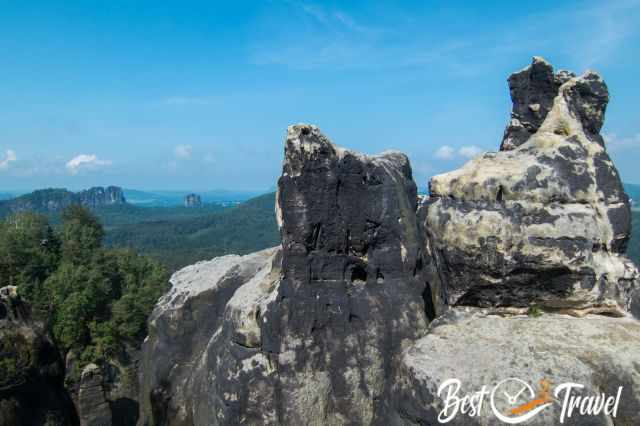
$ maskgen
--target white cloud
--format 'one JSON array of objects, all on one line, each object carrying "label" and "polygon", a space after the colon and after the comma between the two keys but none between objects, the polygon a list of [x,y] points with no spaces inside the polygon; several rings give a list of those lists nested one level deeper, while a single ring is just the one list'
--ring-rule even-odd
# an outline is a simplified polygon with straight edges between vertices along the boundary
[{"label": "white cloud", "polygon": [[452,147],[448,145],[443,145],[435,152],[435,156],[440,159],[445,160],[451,160],[457,157],[472,158],[478,155],[483,152],[483,149],[474,145],[468,146],[463,146],[456,150]]},{"label": "white cloud", "polygon": [[17,159],[16,155],[14,151],[10,149],[8,149],[5,154],[5,158],[1,160],[0,161],[0,170],[5,170],[9,168],[10,163],[16,161]]},{"label": "white cloud", "polygon": [[614,133],[603,133],[603,137],[605,141],[607,147],[613,150],[616,150],[630,148],[640,148],[640,133],[633,136],[620,138]]},{"label": "white cloud", "polygon": [[113,163],[108,160],[102,160],[98,158],[95,154],[80,154],[68,161],[65,166],[67,170],[70,174],[75,175],[79,172],[83,170],[95,170],[104,167],[109,166]]},{"label": "white cloud", "polygon": [[473,146],[465,146],[461,147],[458,151],[458,154],[463,157],[470,158],[472,158],[484,151],[480,148],[472,145]]},{"label": "white cloud", "polygon": [[438,158],[448,160],[446,159],[451,159],[454,157],[455,153],[454,149],[451,147],[447,145],[443,145],[436,151],[435,156]]},{"label": "white cloud", "polygon": [[192,153],[192,146],[190,145],[179,145],[175,147],[174,152],[175,156],[180,159],[188,159],[191,157]]}]

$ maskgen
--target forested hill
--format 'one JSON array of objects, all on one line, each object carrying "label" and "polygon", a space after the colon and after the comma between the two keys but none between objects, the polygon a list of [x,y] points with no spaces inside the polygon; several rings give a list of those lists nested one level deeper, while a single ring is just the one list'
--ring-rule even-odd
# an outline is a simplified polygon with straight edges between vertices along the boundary
[{"label": "forested hill", "polygon": [[46,214],[55,213],[59,213],[74,203],[89,208],[98,208],[102,206],[115,205],[121,205],[126,203],[121,187],[109,186],[107,187],[95,187],[78,192],[74,192],[59,188],[53,188],[37,190],[31,193],[2,201],[0,201],[0,218],[13,214],[25,211]]},{"label": "forested hill", "polygon": [[226,208],[209,214],[197,216],[147,221],[107,228],[106,244],[116,247],[129,247],[158,259],[173,270],[200,261],[227,254],[244,254],[280,244],[280,237],[275,218],[275,193],[270,193],[252,199],[235,207]]}]

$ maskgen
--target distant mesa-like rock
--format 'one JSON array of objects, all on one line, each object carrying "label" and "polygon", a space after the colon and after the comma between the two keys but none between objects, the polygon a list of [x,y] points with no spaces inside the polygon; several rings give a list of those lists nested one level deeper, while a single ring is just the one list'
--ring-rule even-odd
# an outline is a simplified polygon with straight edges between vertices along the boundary
[{"label": "distant mesa-like rock", "polygon": [[105,187],[95,187],[78,192],[72,192],[65,189],[49,189],[37,190],[31,193],[20,196],[16,198],[4,201],[0,201],[0,214],[5,215],[25,211],[31,211],[44,213],[61,211],[70,205],[75,204],[79,204],[89,208],[95,208],[108,205],[118,205],[127,203],[122,188],[114,186]]},{"label": "distant mesa-like rock", "polygon": [[202,205],[202,201],[200,195],[194,194],[196,193],[193,193],[186,195],[184,199],[184,206],[189,208],[194,207],[201,207]]},{"label": "distant mesa-like rock", "polygon": [[[625,388],[617,417],[574,417],[565,424],[637,425],[640,402],[640,377],[637,373],[640,333],[640,274],[625,255],[630,229],[630,204],[600,134],[609,93],[603,80],[592,71],[579,76],[563,71],[556,73],[545,60],[535,57],[531,66],[509,77],[513,111],[499,152],[482,154],[455,171],[432,178],[429,198],[418,200],[408,157],[394,150],[371,157],[335,146],[316,126],[302,124],[289,127],[285,144],[283,169],[278,184],[276,214],[282,238],[281,246],[245,256],[227,256],[189,266],[173,275],[171,291],[157,303],[149,323],[149,335],[143,346],[140,371],[140,425],[434,425],[443,406],[437,390],[442,381],[454,377],[468,380],[464,389],[469,393],[514,375],[531,383],[545,377],[557,384],[566,380],[585,384],[588,394],[611,393],[621,384]],[[461,414],[451,424],[496,424],[488,405],[476,418]],[[529,424],[549,424],[559,417],[555,406]]]},{"label": "distant mesa-like rock", "polygon": [[104,205],[109,205],[122,204],[126,203],[122,188],[114,186],[109,186],[105,188],[101,187],[95,187],[75,193],[75,197],[79,202],[81,204],[88,207],[96,207]]}]

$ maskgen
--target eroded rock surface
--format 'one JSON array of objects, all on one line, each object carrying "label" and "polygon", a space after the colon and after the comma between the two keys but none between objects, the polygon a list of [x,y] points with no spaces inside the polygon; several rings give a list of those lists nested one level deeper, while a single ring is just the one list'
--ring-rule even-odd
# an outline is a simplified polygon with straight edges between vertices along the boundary
[{"label": "eroded rock surface", "polygon": [[278,184],[278,220],[281,227],[283,254],[283,270],[277,298],[266,313],[263,348],[277,356],[281,408],[278,416],[284,424],[348,424],[356,419],[365,424],[390,421],[393,377],[399,363],[398,352],[425,331],[428,315],[433,315],[434,303],[431,294],[423,299],[427,277],[424,273],[428,266],[423,263],[423,243],[416,220],[416,188],[407,156],[395,151],[370,157],[336,147],[314,126],[298,125],[290,127],[285,145],[283,172]]},{"label": "eroded rock surface", "polygon": [[437,292],[425,291],[428,281],[438,281],[416,221],[416,188],[407,157],[394,151],[370,157],[336,147],[315,126],[299,125],[290,127],[286,142],[283,174],[278,184],[277,214],[283,240],[282,247],[243,257],[228,256],[189,267],[174,275],[172,291],[161,300],[152,316],[150,336],[145,344],[142,382],[144,423],[180,425],[195,424],[349,424],[356,418],[363,424],[385,422],[393,418],[394,373],[399,366],[401,351],[423,333],[429,320],[441,307]]},{"label": "eroded rock surface", "polygon": [[[278,249],[270,249],[245,256],[228,255],[186,267],[171,277],[172,289],[158,303],[150,319],[150,333],[143,345],[140,373],[141,413],[139,424],[162,425],[210,425],[239,423],[239,417],[232,417],[238,410],[238,406],[249,407],[260,420],[262,405],[255,400],[272,398],[274,387],[261,384],[263,379],[269,381],[275,370],[270,365],[268,359],[260,350],[260,328],[258,324],[261,309],[278,280],[280,258]],[[252,424],[260,424],[254,418]]]},{"label": "eroded rock surface", "polygon": [[[438,388],[449,379],[456,378],[462,382],[457,395],[461,397],[479,391],[485,386],[490,391],[504,379],[518,378],[531,384],[536,395],[525,395],[520,402],[534,399],[538,392],[540,379],[549,380],[552,388],[567,382],[582,384],[585,389],[575,390],[571,394],[585,396],[602,394],[616,396],[619,387],[623,386],[615,419],[603,413],[597,416],[575,414],[564,419],[564,425],[637,425],[640,418],[640,321],[630,318],[612,318],[595,315],[579,318],[558,314],[545,314],[539,317],[515,316],[506,318],[488,314],[486,310],[475,308],[454,308],[431,324],[429,333],[405,352],[403,369],[398,380],[402,383],[401,410],[408,424],[438,424],[438,417],[444,409],[444,392],[438,397]],[[490,404],[490,395],[485,395],[481,413],[474,416],[458,412],[448,424],[461,426],[505,424],[498,421]],[[559,425],[565,393],[561,393],[552,404],[523,425]],[[509,382],[497,390],[495,400],[500,413],[510,417],[515,416],[500,408],[515,407],[503,396]],[[440,418],[444,419],[454,412],[451,408]]]},{"label": "eroded rock surface", "polygon": [[537,57],[530,67],[509,78],[514,106],[513,116],[525,125],[526,132],[513,130],[513,121],[507,129],[501,152],[481,155],[455,171],[434,177],[430,184],[431,197],[425,226],[439,257],[439,269],[446,282],[447,296],[449,304],[488,306],[526,306],[535,304],[554,309],[571,308],[608,307],[611,313],[620,315],[629,308],[632,291],[638,279],[638,271],[624,255],[630,234],[630,208],[617,171],[606,152],[602,138],[598,133],[602,125],[608,97],[606,85],[596,73],[589,72],[577,78],[565,72],[554,75],[550,65]]},{"label": "eroded rock surface", "polygon": [[105,390],[103,386],[104,380],[101,368],[94,364],[88,364],[83,370],[81,376],[78,400],[80,423],[81,426],[108,426],[112,424],[112,415],[110,406],[105,394]]},{"label": "eroded rock surface", "polygon": [[[597,74],[589,72],[579,78],[568,72],[557,73],[540,57],[509,80],[514,109],[500,152],[485,154],[453,172],[433,178],[430,197],[419,205],[407,157],[395,151],[371,157],[337,147],[313,125],[294,125],[288,129],[282,175],[278,183],[276,212],[283,245],[246,256],[226,256],[185,268],[172,277],[172,289],[157,305],[150,319],[150,334],[144,344],[141,367],[141,425],[434,425],[440,404],[433,390],[451,375],[469,378],[469,388],[514,375],[526,379],[577,380],[594,393],[623,385],[625,406],[614,424],[632,424],[640,399],[640,325],[630,314],[640,312],[637,270],[624,255],[630,230],[628,200],[599,133],[608,99],[607,87]],[[595,417],[578,424],[611,425],[611,419]],[[483,425],[495,424],[495,419],[484,415],[473,421]],[[537,318],[521,315],[530,312],[554,311]],[[546,413],[536,420],[540,425],[551,418]]]}]

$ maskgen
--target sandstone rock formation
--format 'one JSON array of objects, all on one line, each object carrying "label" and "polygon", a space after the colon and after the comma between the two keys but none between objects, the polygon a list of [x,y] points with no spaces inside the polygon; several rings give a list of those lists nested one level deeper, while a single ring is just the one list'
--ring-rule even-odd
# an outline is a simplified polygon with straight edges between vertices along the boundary
[{"label": "sandstone rock formation", "polygon": [[172,289],[159,302],[151,316],[149,324],[149,335],[144,343],[140,370],[141,410],[140,424],[165,425],[223,424],[229,416],[228,411],[236,409],[241,404],[252,407],[255,415],[260,415],[257,400],[273,396],[273,388],[264,384],[261,370],[266,375],[273,372],[267,357],[258,347],[260,313],[270,291],[279,275],[280,254],[276,248],[245,256],[223,256],[208,262],[201,262],[183,269],[172,276]]},{"label": "sandstone rock formation", "polygon": [[[601,413],[596,416],[575,414],[563,420],[565,425],[637,425],[640,418],[640,372],[638,368],[640,341],[640,321],[629,318],[614,318],[592,315],[581,319],[559,314],[546,314],[539,317],[517,316],[506,318],[488,314],[486,310],[474,308],[454,308],[430,325],[430,332],[405,353],[402,371],[398,380],[403,387],[400,409],[407,420],[406,424],[439,424],[438,417],[444,408],[442,396],[437,395],[439,386],[451,378],[460,378],[459,397],[480,391],[484,385],[489,390],[505,379],[518,378],[527,381],[537,393],[539,380],[546,379],[554,386],[569,382],[585,385],[585,389],[574,393],[578,395],[596,395],[600,393],[615,396],[619,386],[623,387],[615,419]],[[494,415],[487,394],[480,416],[468,416],[459,412],[448,424],[464,426],[501,424]],[[551,406],[523,424],[540,426],[559,424],[564,393]],[[502,393],[505,388],[499,387],[495,395],[495,404],[498,409],[511,406]],[[533,399],[530,394],[522,400]]]},{"label": "sandstone rock formation", "polygon": [[[460,396],[499,385],[502,380],[518,378],[534,385],[543,378],[553,385],[570,382],[586,386],[578,395],[614,394],[622,386],[620,406],[615,418],[605,414],[565,417],[564,425],[636,425],[640,419],[640,375],[638,369],[640,346],[640,323],[629,314],[639,315],[640,280],[637,269],[624,255],[630,232],[629,202],[599,133],[608,99],[606,84],[592,71],[578,77],[564,71],[554,75],[550,64],[536,57],[531,66],[511,76],[509,81],[514,107],[500,152],[483,154],[454,172],[434,177],[430,183],[431,197],[423,206],[426,232],[433,248],[447,302],[454,307],[431,324],[427,334],[406,351],[400,376],[401,402],[399,409],[408,424],[436,424],[445,407],[438,387],[451,378],[461,379]],[[486,397],[483,410],[475,416],[458,413],[448,424],[459,425],[499,424]],[[563,401],[557,397],[550,406],[525,424],[540,425],[559,424]],[[495,404],[509,407],[509,401],[498,391]],[[619,318],[587,314],[605,314]]]},{"label": "sandstone rock formation", "polygon": [[0,289],[0,426],[29,426],[36,425],[59,426],[76,425],[77,421],[73,404],[63,385],[64,377],[64,367],[50,336],[45,333],[42,325],[32,320],[28,307],[16,293],[16,287],[8,286]]},{"label": "sandstone rock formation", "polygon": [[314,126],[299,125],[290,127],[285,145],[285,159],[277,196],[277,218],[281,228],[283,257],[282,274],[276,299],[264,314],[262,349],[276,354],[280,407],[276,413],[281,423],[298,424],[305,422],[309,414],[327,424],[344,424],[355,418],[366,424],[390,421],[394,371],[398,368],[400,351],[424,331],[428,317],[434,315],[434,304],[429,291],[425,307],[423,296],[428,278],[422,254],[424,245],[416,220],[417,195],[408,159],[402,153],[390,152],[370,157],[336,147]]},{"label": "sandstone rock formation", "polygon": [[20,196],[16,198],[4,201],[0,201],[0,217],[24,211],[32,211],[41,213],[45,213],[61,211],[65,208],[72,204],[79,204],[89,208],[95,208],[101,206],[123,204],[127,202],[120,187],[112,186],[107,187],[95,187],[75,193],[64,189],[47,189],[37,190],[31,193]]},{"label": "sandstone rock formation", "polygon": [[187,207],[198,207],[202,206],[202,201],[200,196],[196,194],[192,193],[185,196],[184,202],[184,206]]},{"label": "sandstone rock formation", "polygon": [[124,196],[122,188],[114,186],[109,186],[105,188],[101,187],[95,187],[75,193],[75,200],[82,205],[89,207],[96,207],[104,205],[124,204],[126,200]]},{"label": "sandstone rock formation", "polygon": [[416,188],[406,156],[392,151],[372,158],[336,147],[313,126],[301,125],[289,128],[282,177],[279,182],[277,215],[283,238],[282,249],[273,249],[240,258],[227,256],[187,268],[173,277],[173,290],[158,304],[150,323],[150,337],[144,345],[145,360],[142,371],[143,410],[152,424],[306,424],[342,424],[356,417],[367,423],[389,419],[389,404],[393,394],[393,372],[398,368],[401,351],[425,331],[427,318],[436,315],[431,293],[425,289],[430,264],[424,264],[423,246],[416,219]]},{"label": "sandstone rock formation", "polygon": [[82,372],[78,400],[80,423],[81,426],[107,426],[112,424],[112,420],[111,409],[105,395],[105,390],[103,386],[104,380],[101,368],[92,363],[86,366]]},{"label": "sandstone rock formation", "polygon": [[[448,303],[462,305],[526,307],[535,304],[552,309],[579,309],[598,308],[621,316],[629,307],[634,282],[638,280],[638,271],[624,255],[630,234],[630,206],[617,172],[605,150],[603,139],[598,133],[602,126],[608,95],[605,83],[596,73],[588,72],[579,78],[563,71],[554,75],[551,66],[538,57],[531,66],[511,76],[509,80],[514,105],[512,122],[507,128],[501,152],[481,155],[454,172],[434,177],[430,184],[431,197],[425,226],[438,255],[439,269],[444,277]],[[525,131],[515,125],[513,121],[523,124]]]},{"label": "sandstone rock formation", "polygon": [[[282,175],[278,183],[276,214],[283,245],[246,256],[226,256],[184,268],[172,277],[172,290],[159,301],[152,315],[140,369],[141,425],[437,425],[439,383],[452,375],[469,379],[468,388],[492,384],[512,374],[530,382],[547,376],[554,381],[575,380],[587,386],[588,392],[608,392],[622,384],[624,406],[614,424],[634,424],[640,400],[638,365],[640,323],[628,313],[640,314],[639,273],[624,255],[629,234],[629,203],[599,134],[608,98],[606,86],[597,74],[589,72],[581,76],[554,71],[542,58],[534,58],[533,65],[509,78],[514,109],[499,152],[481,155],[456,171],[432,178],[430,197],[419,203],[407,157],[395,151],[371,157],[336,147],[313,125],[294,125],[288,129]],[[496,424],[489,411],[476,418],[460,416],[457,424]],[[610,425],[611,417],[572,418],[580,424]],[[535,420],[542,425],[556,415],[550,410]]]}]

